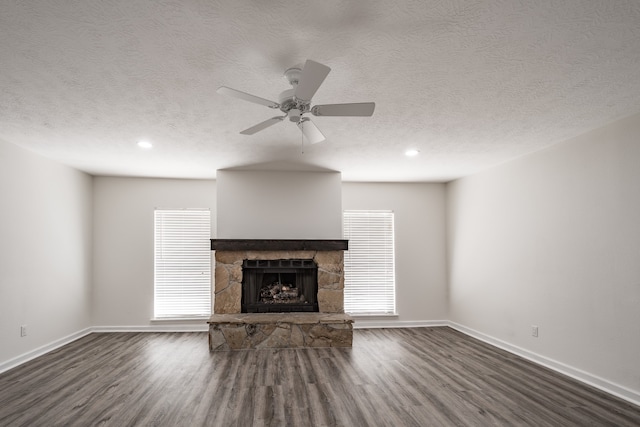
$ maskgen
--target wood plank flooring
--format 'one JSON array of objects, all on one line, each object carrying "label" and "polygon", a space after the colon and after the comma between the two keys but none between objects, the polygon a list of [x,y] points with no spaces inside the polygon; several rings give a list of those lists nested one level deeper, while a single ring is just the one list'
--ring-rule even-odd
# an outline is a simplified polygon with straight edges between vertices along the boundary
[{"label": "wood plank flooring", "polygon": [[0,426],[388,426],[640,426],[640,408],[476,340],[449,328],[430,328],[355,330],[353,349],[275,349],[208,353],[207,333],[106,333],[92,334],[0,375]]}]

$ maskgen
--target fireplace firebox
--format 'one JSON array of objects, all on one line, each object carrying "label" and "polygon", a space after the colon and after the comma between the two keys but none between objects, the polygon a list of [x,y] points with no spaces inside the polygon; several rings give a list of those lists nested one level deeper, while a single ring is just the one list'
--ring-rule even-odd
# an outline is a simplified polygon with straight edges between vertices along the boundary
[{"label": "fireplace firebox", "polygon": [[242,291],[241,312],[246,313],[291,312],[318,312],[317,292],[318,294],[317,265],[312,259],[249,260],[245,259],[242,266]]}]

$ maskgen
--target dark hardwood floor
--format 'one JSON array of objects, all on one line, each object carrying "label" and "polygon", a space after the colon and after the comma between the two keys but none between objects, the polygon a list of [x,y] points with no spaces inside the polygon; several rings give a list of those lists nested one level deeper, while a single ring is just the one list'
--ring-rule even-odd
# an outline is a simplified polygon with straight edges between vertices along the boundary
[{"label": "dark hardwood floor", "polygon": [[449,328],[432,328],[355,330],[353,349],[281,349],[209,353],[206,333],[106,333],[92,334],[0,375],[0,426],[400,426],[640,426],[640,408],[476,340]]}]

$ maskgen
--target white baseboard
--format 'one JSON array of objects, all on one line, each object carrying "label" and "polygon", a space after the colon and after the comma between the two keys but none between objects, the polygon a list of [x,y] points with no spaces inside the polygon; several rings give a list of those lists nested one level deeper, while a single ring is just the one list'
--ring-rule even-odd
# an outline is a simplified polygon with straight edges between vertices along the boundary
[{"label": "white baseboard", "polygon": [[0,362],[0,373],[7,371],[11,369],[36,358],[85,336],[92,332],[92,328],[85,328],[85,329],[58,339],[48,344],[42,346],[18,356],[4,362]]},{"label": "white baseboard", "polygon": [[640,392],[630,389],[597,376],[573,367],[514,345],[464,326],[448,320],[447,325],[462,333],[514,354],[530,361],[548,368],[565,375],[636,405],[640,406]]},{"label": "white baseboard", "polygon": [[402,321],[378,319],[368,319],[364,317],[358,317],[354,316],[354,321],[353,325],[354,329],[384,328],[403,328],[426,327],[448,326],[449,325],[448,321],[443,320],[429,321],[425,320],[421,321]]}]

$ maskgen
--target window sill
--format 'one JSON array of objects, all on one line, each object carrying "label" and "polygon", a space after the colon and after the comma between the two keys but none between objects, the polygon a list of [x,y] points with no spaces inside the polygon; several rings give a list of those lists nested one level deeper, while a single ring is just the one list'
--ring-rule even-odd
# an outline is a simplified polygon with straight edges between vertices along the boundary
[{"label": "window sill", "polygon": [[210,319],[210,316],[200,316],[198,317],[176,317],[156,318],[152,318],[151,317],[150,322],[155,323],[178,322],[201,321]]},{"label": "window sill", "polygon": [[387,314],[374,313],[366,314],[362,313],[356,314],[345,313],[356,319],[359,318],[365,318],[386,317],[386,318],[393,317],[399,317],[399,314],[395,313]]}]

